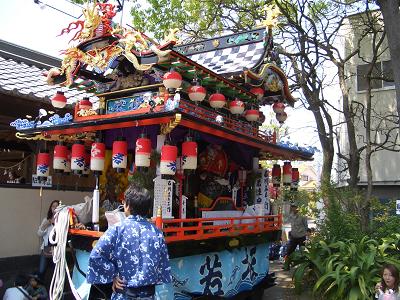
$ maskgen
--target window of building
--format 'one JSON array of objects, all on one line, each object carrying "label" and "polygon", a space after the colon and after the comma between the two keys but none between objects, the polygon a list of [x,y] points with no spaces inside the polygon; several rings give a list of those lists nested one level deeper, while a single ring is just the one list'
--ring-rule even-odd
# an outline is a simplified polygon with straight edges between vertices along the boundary
[{"label": "window of building", "polygon": [[[374,65],[371,75],[372,78],[371,83],[371,89],[380,89],[386,87],[390,87],[394,86],[393,78],[393,74],[390,61],[384,61],[378,62]],[[357,91],[366,91],[368,88],[368,76],[367,76],[370,66],[370,64],[357,65]]]},{"label": "window of building", "polygon": [[301,175],[300,178],[301,181],[309,181],[309,176],[307,175]]}]

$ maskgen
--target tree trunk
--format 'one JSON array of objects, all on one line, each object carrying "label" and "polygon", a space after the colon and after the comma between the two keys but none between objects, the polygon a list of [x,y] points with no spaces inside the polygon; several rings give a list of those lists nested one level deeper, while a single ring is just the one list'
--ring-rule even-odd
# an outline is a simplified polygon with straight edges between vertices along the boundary
[{"label": "tree trunk", "polygon": [[390,52],[391,56],[391,62],[393,73],[396,92],[397,110],[399,117],[400,115],[400,51],[400,19],[399,0],[376,0],[377,4],[380,6],[383,17]]}]

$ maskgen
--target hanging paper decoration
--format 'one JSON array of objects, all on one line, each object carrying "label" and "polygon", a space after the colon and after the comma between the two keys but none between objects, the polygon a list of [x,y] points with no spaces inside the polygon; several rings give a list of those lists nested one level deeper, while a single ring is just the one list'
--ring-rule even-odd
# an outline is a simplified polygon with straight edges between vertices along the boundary
[{"label": "hanging paper decoration", "polygon": [[285,112],[281,112],[283,113],[278,113],[276,114],[276,118],[280,124],[282,124],[286,121],[287,117],[287,113]]},{"label": "hanging paper decoration", "polygon": [[176,89],[180,87],[182,83],[182,77],[179,72],[174,71],[170,71],[170,72],[165,73],[163,77],[163,85],[168,89]]},{"label": "hanging paper decoration", "polygon": [[292,168],[292,175],[291,190],[296,191],[298,189],[299,181],[299,172],[298,168]]},{"label": "hanging paper decoration", "polygon": [[78,174],[82,174],[83,170],[84,170],[85,160],[85,148],[83,144],[84,143],[78,142],[74,144],[73,144],[72,148],[71,161],[71,168],[74,173]]},{"label": "hanging paper decoration", "polygon": [[92,171],[101,172],[104,170],[105,152],[105,144],[100,142],[94,142],[91,147],[91,151],[90,168]]},{"label": "hanging paper decoration", "polygon": [[250,91],[252,94],[256,95],[257,99],[260,100],[264,95],[264,89],[263,89],[259,87],[253,87],[255,88],[251,88]]},{"label": "hanging paper decoration", "polygon": [[210,95],[209,99],[209,103],[212,108],[223,108],[226,103],[226,99],[224,95],[220,93],[215,93],[211,95]]},{"label": "hanging paper decoration", "polygon": [[136,167],[149,167],[150,165],[151,145],[151,140],[144,134],[142,134],[141,137],[136,140],[135,157],[135,163]]},{"label": "hanging paper decoration", "polygon": [[37,154],[37,158],[36,165],[37,166],[36,175],[39,177],[45,177],[49,176],[49,175],[50,156],[48,152],[42,151],[41,152]]},{"label": "hanging paper decoration", "polygon": [[285,105],[281,102],[275,102],[272,107],[275,114],[276,113],[283,113],[285,108]]},{"label": "hanging paper decoration", "polygon": [[51,98],[51,102],[54,107],[57,108],[63,108],[65,107],[67,102],[67,98],[64,96],[64,92],[60,91],[57,91],[55,95]]},{"label": "hanging paper decoration", "polygon": [[125,139],[126,138],[121,137],[114,141],[113,144],[113,149],[112,154],[113,152],[112,159],[112,165],[116,170],[119,173],[123,172],[126,167],[127,167],[127,151],[128,145]]},{"label": "hanging paper decoration", "polygon": [[65,171],[68,158],[68,150],[67,146],[66,146],[61,143],[54,147],[53,162],[53,168],[56,173],[60,173]]},{"label": "hanging paper decoration", "polygon": [[283,184],[286,186],[290,186],[292,181],[292,167],[290,162],[284,162],[283,169]]},{"label": "hanging paper decoration", "polygon": [[254,122],[258,120],[260,115],[260,114],[259,110],[255,109],[248,109],[250,110],[246,110],[245,115],[246,120],[250,122]]},{"label": "hanging paper decoration", "polygon": [[192,141],[190,137],[188,137],[186,141],[182,143],[182,169],[191,170],[195,170],[197,167],[197,151],[198,153],[197,147],[197,143],[193,141]]},{"label": "hanging paper decoration", "polygon": [[92,108],[92,101],[91,103],[88,97],[84,97],[83,99],[79,101],[79,109],[88,110]]},{"label": "hanging paper decoration", "polygon": [[232,101],[229,104],[229,109],[232,114],[238,115],[242,114],[245,108],[245,106],[243,102],[237,99]]},{"label": "hanging paper decoration", "polygon": [[195,102],[199,102],[203,101],[206,96],[206,89],[202,86],[198,85],[198,83],[195,85],[191,86],[188,90],[188,95],[190,99],[191,100]]},{"label": "hanging paper decoration", "polygon": [[274,187],[279,187],[281,182],[281,168],[279,164],[274,164],[272,170],[272,182]]},{"label": "hanging paper decoration", "polygon": [[174,175],[176,171],[177,148],[176,146],[168,145],[163,145],[161,151],[160,172],[163,175]]},{"label": "hanging paper decoration", "polygon": [[84,158],[84,169],[82,173],[83,175],[88,176],[90,172],[90,165],[91,155],[86,151],[85,150],[84,156],[85,160]]}]

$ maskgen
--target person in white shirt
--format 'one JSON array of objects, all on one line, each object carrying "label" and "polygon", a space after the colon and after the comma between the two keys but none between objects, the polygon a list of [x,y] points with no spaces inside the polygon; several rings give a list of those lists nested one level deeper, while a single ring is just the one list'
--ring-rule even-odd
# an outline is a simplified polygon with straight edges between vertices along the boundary
[{"label": "person in white shirt", "polygon": [[3,295],[3,300],[31,300],[31,298],[25,288],[26,285],[28,280],[26,276],[21,275],[17,275],[16,279],[14,283],[14,287],[8,288],[5,292],[4,297]]}]

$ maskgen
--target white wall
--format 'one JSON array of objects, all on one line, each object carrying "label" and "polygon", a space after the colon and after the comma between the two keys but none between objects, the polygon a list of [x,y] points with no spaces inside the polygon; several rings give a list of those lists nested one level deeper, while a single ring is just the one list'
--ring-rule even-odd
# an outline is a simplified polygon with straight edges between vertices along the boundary
[{"label": "white wall", "polygon": [[84,202],[83,197],[92,193],[88,192],[62,191],[49,190],[43,189],[43,195],[41,200],[38,189],[0,188],[0,258],[27,255],[39,254],[39,239],[36,233],[39,226],[42,220],[47,214],[48,207],[53,200],[61,200],[63,204],[69,205]]}]

